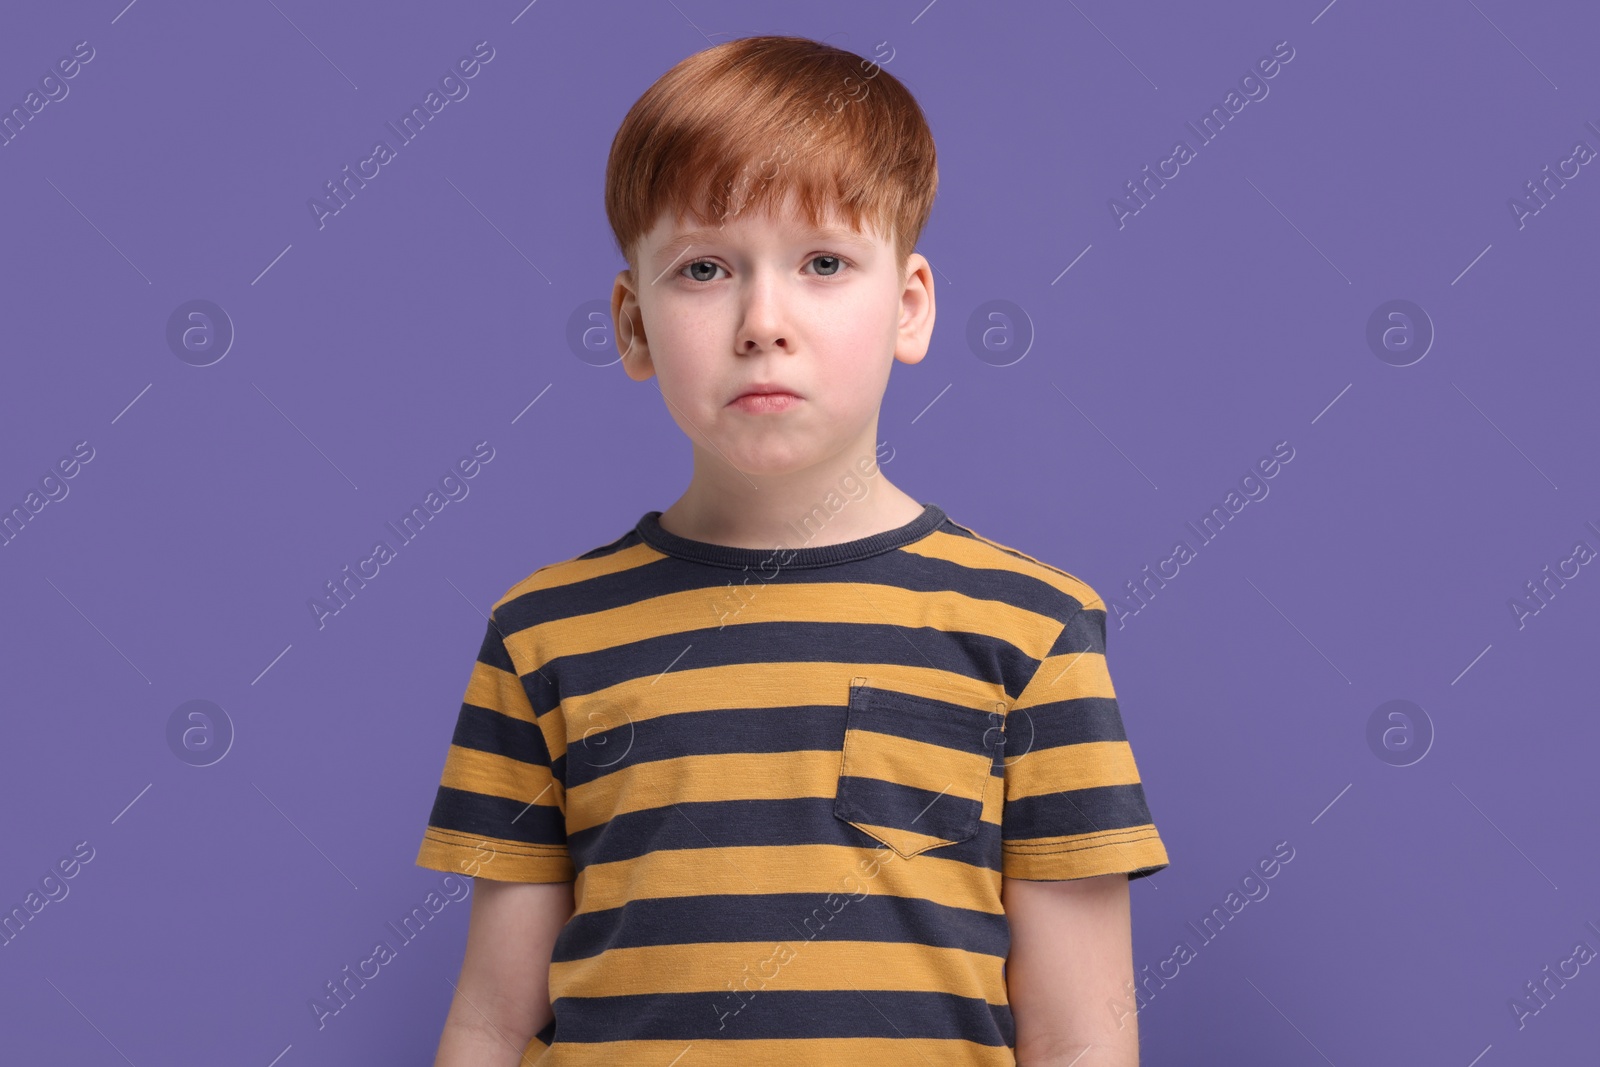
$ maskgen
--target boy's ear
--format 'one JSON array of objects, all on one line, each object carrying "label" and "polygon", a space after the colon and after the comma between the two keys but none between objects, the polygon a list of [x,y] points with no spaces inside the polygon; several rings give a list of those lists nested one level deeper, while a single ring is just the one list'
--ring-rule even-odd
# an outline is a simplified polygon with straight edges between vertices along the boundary
[{"label": "boy's ear", "polygon": [[643,381],[653,376],[654,372],[636,293],[636,283],[631,269],[624,269],[616,275],[611,303],[615,341],[625,371],[632,380]]},{"label": "boy's ear", "polygon": [[913,252],[907,259],[900,301],[900,317],[897,329],[894,357],[897,361],[908,364],[918,363],[924,358],[930,345],[935,316],[934,280],[931,266],[923,255]]}]

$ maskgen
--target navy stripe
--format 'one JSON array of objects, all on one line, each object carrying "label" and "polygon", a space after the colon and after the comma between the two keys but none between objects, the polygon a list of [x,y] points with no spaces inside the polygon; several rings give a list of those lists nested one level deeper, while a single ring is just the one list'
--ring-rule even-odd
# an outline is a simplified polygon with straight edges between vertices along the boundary
[{"label": "navy stripe", "polygon": [[775,753],[805,751],[841,751],[846,721],[844,706],[797,705],[762,709],[709,709],[624,722],[605,730],[603,712],[590,720],[586,728],[595,731],[587,737],[578,736],[567,750],[566,783],[569,790],[646,761],[676,757],[740,753]]},{"label": "navy stripe", "polygon": [[1015,710],[1008,714],[1005,730],[1005,757],[1008,761],[1023,758],[1029,753],[1061,745],[1105,741],[1127,741],[1125,727],[1115,697],[1079,697]]},{"label": "navy stripe", "polygon": [[[769,567],[765,569],[731,570],[704,567],[689,561],[668,557],[622,571],[524,593],[501,604],[496,611],[508,633],[531,626],[635,604],[642,600],[700,590],[727,598],[730,607],[738,605],[738,597],[755,598],[766,585],[839,585],[841,596],[857,595],[857,590],[842,587],[884,585],[916,592],[958,591],[975,598],[1013,605],[1044,616],[1065,619],[1082,605],[1041,577],[1004,569],[975,570],[946,560],[904,552],[891,552],[865,559],[839,564],[821,570]],[[708,606],[708,616],[715,627],[715,617]]]},{"label": "navy stripe", "polygon": [[1059,656],[1087,652],[1106,653],[1106,611],[1100,608],[1075,610],[1058,636],[1049,654]]},{"label": "navy stripe", "polygon": [[609,949],[719,942],[789,943],[801,953],[806,941],[907,943],[964,950],[1004,959],[1009,955],[1010,935],[1005,915],[949,906],[914,898],[895,898],[875,890],[876,880],[858,876],[847,891],[843,877],[836,893],[710,894],[694,897],[639,898],[613,909],[575,914],[558,937],[553,954],[554,962],[567,962],[594,957]]},{"label": "navy stripe", "polygon": [[1014,1045],[1015,1035],[1009,1007],[942,993],[893,990],[796,991],[767,989],[741,999],[732,992],[675,993],[587,998],[558,998],[554,1003],[557,1041],[576,1043],[640,1040],[691,1041],[708,1037],[745,1040],[873,1037],[965,1040],[996,1047]]},{"label": "navy stripe", "polygon": [[[848,718],[849,728],[928,742],[969,754],[991,757],[990,741],[997,742],[1004,717],[998,713],[974,709],[918,694],[894,691],[870,685],[852,686]],[[996,727],[994,736],[987,732]]]},{"label": "navy stripe", "polygon": [[1130,784],[1063,790],[1059,792],[1014,799],[1006,804],[1004,840],[1076,835],[1140,825],[1151,822],[1142,784]]},{"label": "navy stripe", "polygon": [[523,762],[548,767],[551,761],[544,736],[536,724],[469,703],[463,702],[452,738],[453,745],[503,756]]},{"label": "navy stripe", "polygon": [[491,613],[479,650],[478,661],[487,665],[515,675],[517,670],[504,644],[504,639],[507,635],[505,620],[497,618],[497,613]]},{"label": "navy stripe", "polygon": [[567,840],[561,812],[555,805],[539,804],[529,805],[522,801],[474,793],[439,785],[428,824],[436,828],[530,844],[563,845]]}]

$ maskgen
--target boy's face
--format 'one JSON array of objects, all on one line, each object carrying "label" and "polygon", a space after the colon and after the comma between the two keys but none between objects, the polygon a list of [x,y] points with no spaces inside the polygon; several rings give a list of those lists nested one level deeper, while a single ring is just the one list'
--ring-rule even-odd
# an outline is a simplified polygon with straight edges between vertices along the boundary
[{"label": "boy's face", "polygon": [[[912,253],[903,279],[891,237],[849,230],[835,214],[816,232],[786,204],[775,214],[744,212],[707,229],[663,215],[637,248],[638,278],[626,269],[616,277],[612,305],[624,367],[635,381],[656,376],[673,418],[706,457],[724,459],[745,473],[788,474],[873,454],[879,408],[893,362],[916,363],[926,354],[934,321],[933,278],[925,257]],[[755,386],[775,387],[793,395],[789,400],[737,400]]]}]

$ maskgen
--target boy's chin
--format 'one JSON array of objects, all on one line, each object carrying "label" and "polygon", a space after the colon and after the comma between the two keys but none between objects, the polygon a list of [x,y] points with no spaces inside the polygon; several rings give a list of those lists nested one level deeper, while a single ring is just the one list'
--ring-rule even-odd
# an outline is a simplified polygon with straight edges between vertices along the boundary
[{"label": "boy's chin", "polygon": [[750,478],[781,477],[811,469],[824,462],[830,453],[815,441],[798,442],[788,445],[775,441],[756,443],[732,441],[719,443],[720,458]]}]

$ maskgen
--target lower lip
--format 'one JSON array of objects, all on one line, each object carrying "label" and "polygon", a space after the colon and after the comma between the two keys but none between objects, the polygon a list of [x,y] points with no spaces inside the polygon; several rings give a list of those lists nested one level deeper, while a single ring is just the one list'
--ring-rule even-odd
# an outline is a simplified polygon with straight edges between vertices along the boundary
[{"label": "lower lip", "polygon": [[800,398],[791,394],[776,393],[772,394],[747,394],[733,401],[731,405],[750,413],[766,413],[783,411],[800,402]]}]

